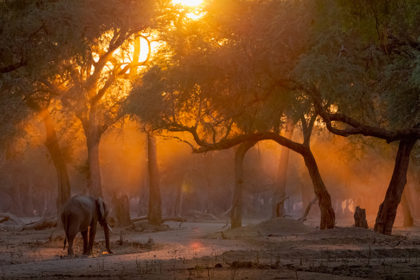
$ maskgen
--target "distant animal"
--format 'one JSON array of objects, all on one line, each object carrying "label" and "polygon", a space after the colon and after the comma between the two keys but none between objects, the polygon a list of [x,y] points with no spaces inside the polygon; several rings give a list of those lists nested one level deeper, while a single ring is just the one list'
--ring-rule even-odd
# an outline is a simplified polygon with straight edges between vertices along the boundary
[{"label": "distant animal", "polygon": [[96,232],[97,221],[99,222],[104,229],[106,248],[109,253],[112,253],[109,244],[109,233],[111,229],[107,222],[108,210],[107,206],[101,198],[95,198],[90,196],[76,195],[67,201],[63,207],[61,218],[65,233],[64,245],[63,250],[66,248],[66,239],[68,242],[68,255],[74,255],[73,244],[74,239],[78,232],[81,232],[83,239],[83,254],[87,255],[91,254]]}]

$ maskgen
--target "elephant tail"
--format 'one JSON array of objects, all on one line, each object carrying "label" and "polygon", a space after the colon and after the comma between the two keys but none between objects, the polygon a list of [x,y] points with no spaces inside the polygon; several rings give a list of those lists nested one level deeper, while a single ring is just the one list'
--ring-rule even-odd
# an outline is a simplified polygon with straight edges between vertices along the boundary
[{"label": "elephant tail", "polygon": [[63,251],[66,247],[66,243],[67,239],[65,236],[64,241]]}]

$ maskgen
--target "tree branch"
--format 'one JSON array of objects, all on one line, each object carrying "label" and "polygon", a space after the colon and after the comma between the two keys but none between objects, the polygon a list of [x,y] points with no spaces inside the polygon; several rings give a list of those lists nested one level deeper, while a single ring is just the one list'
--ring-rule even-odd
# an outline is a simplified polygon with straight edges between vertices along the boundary
[{"label": "tree branch", "polygon": [[[420,123],[416,124],[413,128],[404,129],[391,131],[383,128],[363,124],[356,120],[342,113],[330,113],[322,104],[321,94],[313,87],[311,89],[305,88],[303,89],[312,97],[316,112],[322,117],[329,131],[335,134],[346,137],[352,135],[357,135],[357,134],[379,138],[387,141],[388,143],[408,138],[420,139]],[[333,126],[333,122],[340,122],[350,126],[342,129]]]}]

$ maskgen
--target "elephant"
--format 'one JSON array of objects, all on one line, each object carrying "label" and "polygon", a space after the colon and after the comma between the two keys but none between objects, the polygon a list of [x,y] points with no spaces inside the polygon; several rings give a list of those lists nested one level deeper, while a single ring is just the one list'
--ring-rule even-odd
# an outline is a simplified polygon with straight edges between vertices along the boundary
[{"label": "elephant", "polygon": [[65,233],[64,246],[63,251],[66,246],[66,239],[68,242],[68,255],[70,256],[74,255],[73,248],[73,241],[78,232],[81,232],[83,239],[83,254],[87,255],[91,254],[96,232],[97,221],[99,222],[103,228],[105,236],[106,248],[108,253],[112,253],[109,243],[109,233],[111,229],[107,222],[108,210],[107,206],[101,198],[95,198],[90,196],[80,195],[74,196],[65,203],[61,214],[61,218]]}]

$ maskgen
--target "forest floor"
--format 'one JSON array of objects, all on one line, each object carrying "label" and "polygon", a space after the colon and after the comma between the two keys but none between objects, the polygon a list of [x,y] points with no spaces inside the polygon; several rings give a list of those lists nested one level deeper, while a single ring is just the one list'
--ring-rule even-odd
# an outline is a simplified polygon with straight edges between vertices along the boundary
[{"label": "forest floor", "polygon": [[196,279],[390,279],[420,279],[420,227],[394,229],[394,236],[384,236],[369,230],[351,227],[339,227],[335,229],[321,231],[312,226],[306,225],[291,219],[277,219],[227,231],[225,222],[203,222],[167,223],[168,227],[156,228],[146,226],[133,228],[115,228],[112,233],[111,246],[114,254],[105,254],[103,234],[99,226],[93,256],[81,256],[82,244],[80,234],[75,242],[75,257],[67,257],[63,245],[63,231],[59,229],[14,231],[0,228],[0,279]]}]

